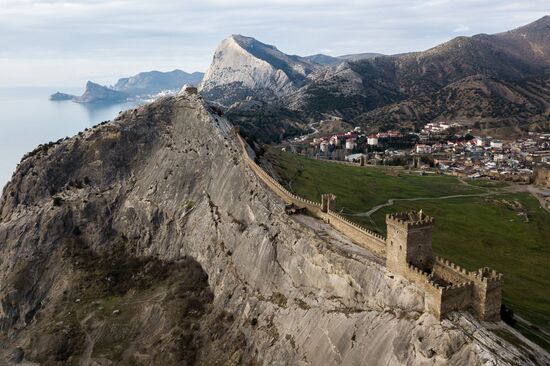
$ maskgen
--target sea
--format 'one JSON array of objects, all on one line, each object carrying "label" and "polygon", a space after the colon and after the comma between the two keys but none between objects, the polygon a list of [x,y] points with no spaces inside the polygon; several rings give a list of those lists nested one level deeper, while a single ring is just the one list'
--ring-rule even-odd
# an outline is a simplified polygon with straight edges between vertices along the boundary
[{"label": "sea", "polygon": [[37,147],[38,145],[73,135],[100,122],[113,119],[122,111],[136,107],[144,102],[137,101],[106,105],[98,104],[81,104],[70,101],[49,101],[49,95],[59,90],[71,94],[81,94],[82,90],[69,88],[41,87],[33,88],[0,88],[0,192],[11,177],[23,155]]}]

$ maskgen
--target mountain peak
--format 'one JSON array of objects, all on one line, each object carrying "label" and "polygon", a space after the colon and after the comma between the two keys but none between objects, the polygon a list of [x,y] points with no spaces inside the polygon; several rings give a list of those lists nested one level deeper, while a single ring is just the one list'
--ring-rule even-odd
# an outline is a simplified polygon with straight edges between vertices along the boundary
[{"label": "mountain peak", "polygon": [[304,83],[305,78],[318,66],[305,58],[283,53],[274,46],[263,43],[254,38],[237,34],[233,34],[221,42],[216,51],[212,62],[204,78],[201,88],[206,98],[215,100],[221,103],[231,104],[236,101],[251,96],[267,99],[278,97],[293,91]]},{"label": "mountain peak", "polygon": [[101,87],[103,86],[99,84],[91,81],[89,79],[86,84],[86,88],[89,89],[87,88]]}]

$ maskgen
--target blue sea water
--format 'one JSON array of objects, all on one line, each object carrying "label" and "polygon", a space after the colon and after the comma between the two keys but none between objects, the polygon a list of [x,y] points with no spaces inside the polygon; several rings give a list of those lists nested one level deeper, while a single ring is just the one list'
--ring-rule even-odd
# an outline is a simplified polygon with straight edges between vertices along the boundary
[{"label": "blue sea water", "polygon": [[[130,102],[107,105],[87,105],[75,103],[71,101],[50,101],[47,97],[59,89],[53,88],[0,88],[0,192],[11,177],[22,156],[40,144],[58,140],[68,136],[72,136],[85,129],[105,120],[110,120],[117,116],[119,112],[137,106],[140,102]],[[75,94],[81,94],[82,90],[68,90],[64,88],[58,88],[63,91]]]}]

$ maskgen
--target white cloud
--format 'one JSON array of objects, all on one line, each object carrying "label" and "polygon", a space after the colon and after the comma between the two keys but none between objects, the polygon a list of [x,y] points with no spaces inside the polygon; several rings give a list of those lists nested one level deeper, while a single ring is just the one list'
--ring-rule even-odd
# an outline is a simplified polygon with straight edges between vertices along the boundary
[{"label": "white cloud", "polygon": [[460,33],[468,31],[470,28],[468,26],[461,24],[459,24],[453,31],[453,32],[458,33]]}]

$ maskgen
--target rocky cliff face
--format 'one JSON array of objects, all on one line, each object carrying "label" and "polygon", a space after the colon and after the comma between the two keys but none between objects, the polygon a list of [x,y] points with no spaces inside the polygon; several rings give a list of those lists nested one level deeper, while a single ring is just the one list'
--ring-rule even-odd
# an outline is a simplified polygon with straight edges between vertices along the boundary
[{"label": "rocky cliff face", "polygon": [[117,91],[101,85],[88,81],[86,87],[84,94],[80,96],[73,98],[73,101],[80,103],[115,103],[125,101],[128,97],[128,95],[122,92]]},{"label": "rocky cliff face", "polygon": [[233,35],[223,41],[216,50],[211,64],[201,84],[201,89],[206,98],[227,105],[244,99],[249,96],[267,100],[279,97],[294,90],[303,84],[305,79],[315,68],[315,64],[304,58],[284,54],[273,46],[264,44],[252,38],[239,35]]},{"label": "rocky cliff face", "polygon": [[[197,96],[184,94],[125,112],[114,120],[54,145],[43,146],[24,157],[10,183],[5,187],[0,203],[0,364],[99,365],[202,364],[350,365],[427,364],[533,364],[549,360],[520,338],[521,349],[508,343],[465,314],[457,314],[441,323],[423,312],[423,294],[402,279],[388,273],[376,258],[312,218],[285,216],[283,204],[246,168],[229,122],[211,113]],[[501,324],[500,331],[512,332]]]}]

